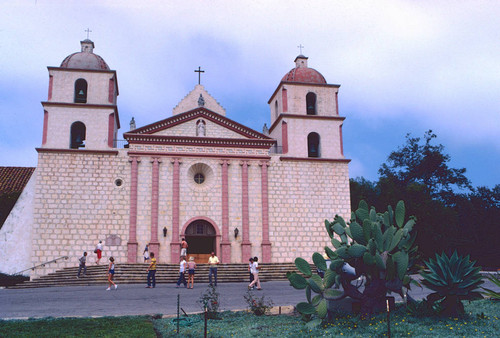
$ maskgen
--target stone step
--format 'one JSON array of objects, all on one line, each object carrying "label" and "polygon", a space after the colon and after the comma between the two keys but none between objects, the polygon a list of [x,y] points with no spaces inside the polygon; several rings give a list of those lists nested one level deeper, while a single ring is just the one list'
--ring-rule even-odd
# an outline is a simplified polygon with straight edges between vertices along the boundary
[{"label": "stone step", "polygon": [[[92,265],[87,267],[86,277],[77,278],[78,267],[73,267],[62,269],[36,279],[19,284],[9,288],[32,288],[41,287],[66,286],[107,285],[107,265]],[[117,284],[125,284],[146,283],[147,271],[148,264],[116,264],[115,269],[116,273],[114,279]],[[218,267],[218,283],[237,282],[245,282],[249,281],[248,264],[220,264]],[[261,281],[282,280],[286,280],[286,273],[290,271],[298,272],[294,263],[260,263],[261,270],[259,274]],[[158,284],[176,283],[179,275],[178,268],[178,264],[157,264],[156,280]],[[209,264],[198,264],[195,277],[195,283],[208,283],[209,268]],[[310,267],[314,270],[314,265]]]}]

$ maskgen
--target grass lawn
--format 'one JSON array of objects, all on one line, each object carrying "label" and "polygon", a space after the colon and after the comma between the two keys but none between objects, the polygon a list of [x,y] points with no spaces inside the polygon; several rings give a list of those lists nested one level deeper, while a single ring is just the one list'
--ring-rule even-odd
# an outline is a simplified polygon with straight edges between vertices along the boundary
[{"label": "grass lawn", "polygon": [[[208,320],[208,337],[305,337],[332,336],[367,337],[384,337],[387,333],[386,314],[381,314],[362,321],[357,315],[338,314],[335,321],[323,327],[308,329],[298,317],[282,315],[278,316],[255,316],[249,313],[239,312],[223,312],[219,320]],[[46,319],[21,321],[0,321],[0,337],[68,337],[72,336],[99,337],[165,337],[176,336],[176,323],[171,318],[155,319],[139,315],[138,317]],[[391,315],[391,333],[393,337],[448,337],[452,336],[469,337],[496,337],[500,331],[500,301],[480,300],[465,304],[467,314],[462,318],[416,317],[408,315],[402,306]],[[190,326],[180,326],[180,334],[185,337],[202,337],[204,326],[202,316],[192,314],[189,318]]]}]

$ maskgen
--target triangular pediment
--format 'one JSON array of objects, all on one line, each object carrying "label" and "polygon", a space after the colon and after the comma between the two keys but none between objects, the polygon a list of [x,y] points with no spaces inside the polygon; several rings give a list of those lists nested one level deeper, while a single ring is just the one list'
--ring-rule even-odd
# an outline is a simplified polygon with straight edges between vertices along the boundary
[{"label": "triangular pediment", "polygon": [[267,136],[217,113],[204,108],[198,108],[145,126],[131,131],[124,134],[125,139],[133,142],[136,140],[154,139],[155,141],[165,140],[183,140],[191,142],[205,142],[209,140],[216,142],[224,140],[254,141],[263,141],[271,146],[275,141]]},{"label": "triangular pediment", "polygon": [[205,89],[202,84],[199,84],[179,102],[177,106],[173,108],[173,114],[174,116],[185,112],[190,111],[199,107],[208,109],[214,112],[224,116],[226,115],[226,111]]}]

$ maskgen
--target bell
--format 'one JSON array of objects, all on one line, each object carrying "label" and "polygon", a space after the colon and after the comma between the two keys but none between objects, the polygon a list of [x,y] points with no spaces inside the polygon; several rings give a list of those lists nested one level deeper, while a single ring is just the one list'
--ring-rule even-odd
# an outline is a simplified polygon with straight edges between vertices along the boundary
[{"label": "bell", "polygon": [[81,89],[78,94],[82,96],[84,95],[84,91]]}]

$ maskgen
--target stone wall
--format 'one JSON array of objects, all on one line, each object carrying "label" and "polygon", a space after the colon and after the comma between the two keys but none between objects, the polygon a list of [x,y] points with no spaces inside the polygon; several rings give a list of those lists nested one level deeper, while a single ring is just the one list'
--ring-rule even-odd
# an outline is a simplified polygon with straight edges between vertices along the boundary
[{"label": "stone wall", "polygon": [[[69,260],[35,271],[35,275],[43,275],[56,269],[78,265],[78,259],[85,251],[89,252],[88,264],[92,264],[96,257],[92,252],[100,239],[104,244],[104,254],[101,264],[106,264],[110,256],[116,257],[118,262],[125,262],[128,235],[129,213],[129,199],[130,169],[125,151],[121,150],[118,155],[106,154],[40,152],[37,170],[37,180],[35,189],[32,263],[37,264],[63,256],[69,256]],[[115,183],[117,179],[121,179],[122,183],[119,187]]]}]

